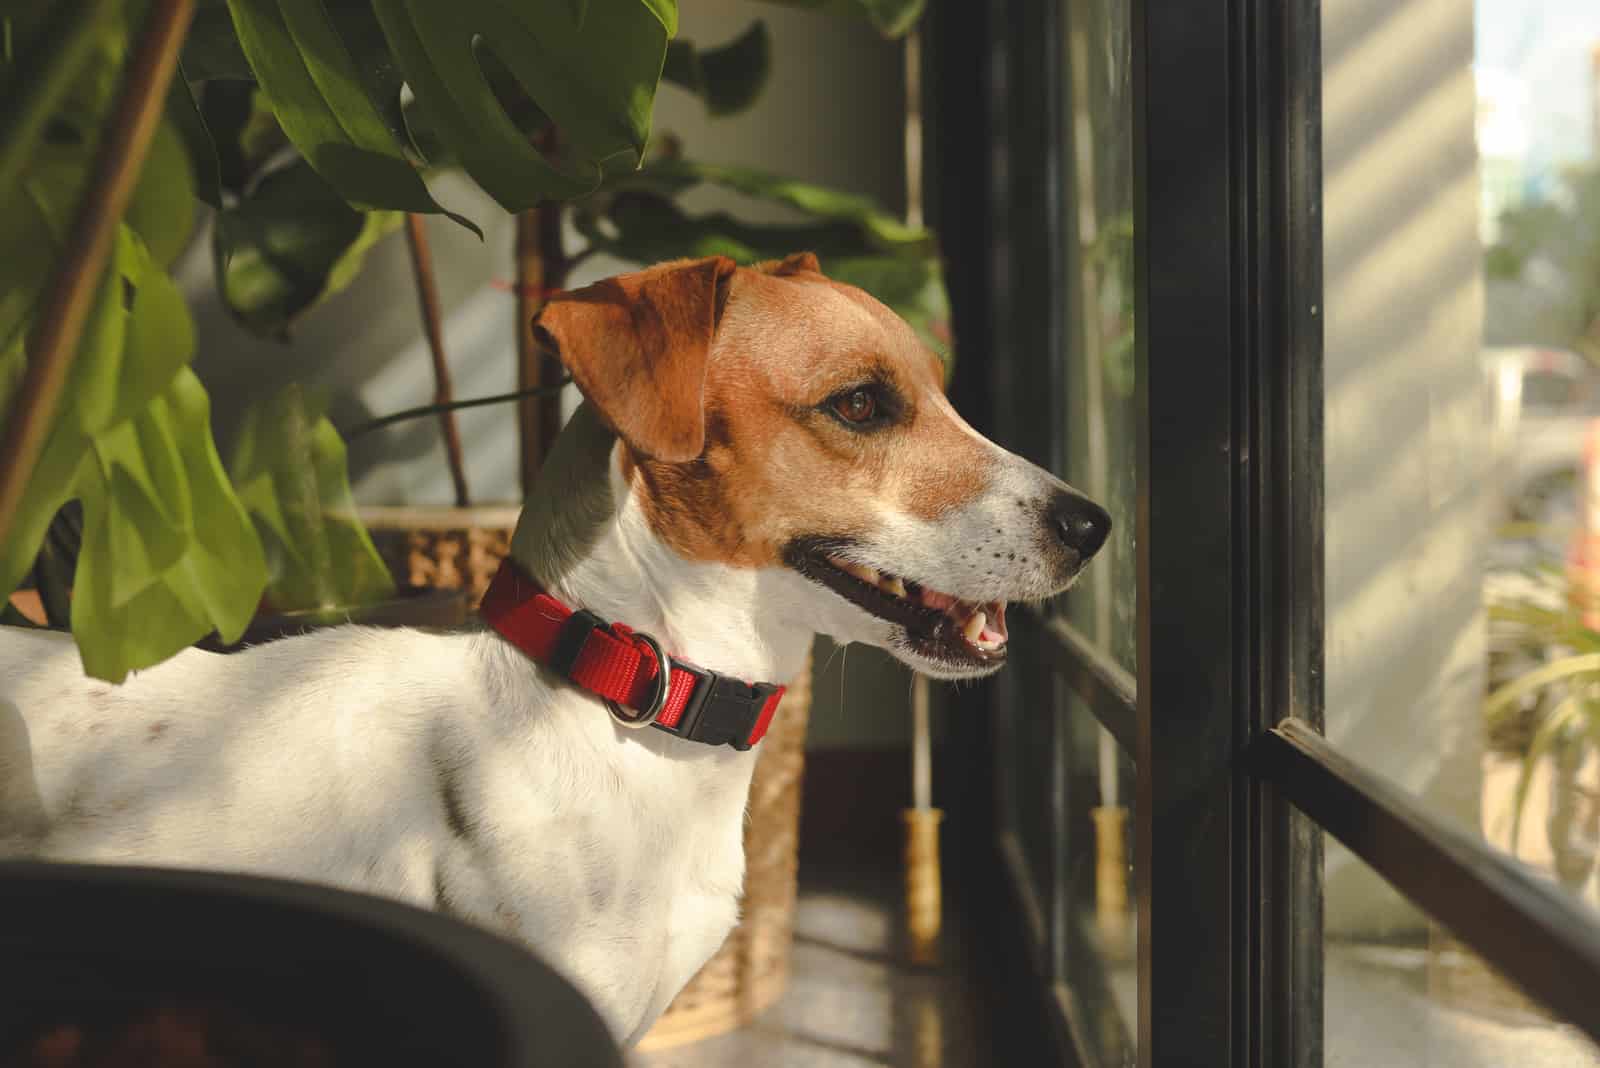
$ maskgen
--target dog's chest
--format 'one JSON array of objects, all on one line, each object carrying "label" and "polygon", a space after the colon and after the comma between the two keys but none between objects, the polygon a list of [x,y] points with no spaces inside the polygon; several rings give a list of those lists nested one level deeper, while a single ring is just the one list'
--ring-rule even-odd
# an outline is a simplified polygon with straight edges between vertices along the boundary
[{"label": "dog's chest", "polygon": [[645,1024],[720,945],[736,921],[744,867],[742,833],[752,754],[696,753],[697,760],[673,760],[643,746],[616,745],[589,751],[580,773],[551,747],[541,747],[537,764],[507,753],[486,754],[472,779],[454,784],[462,810],[477,817],[454,821],[452,841],[440,857],[436,904],[523,940],[575,979],[622,1036]]}]

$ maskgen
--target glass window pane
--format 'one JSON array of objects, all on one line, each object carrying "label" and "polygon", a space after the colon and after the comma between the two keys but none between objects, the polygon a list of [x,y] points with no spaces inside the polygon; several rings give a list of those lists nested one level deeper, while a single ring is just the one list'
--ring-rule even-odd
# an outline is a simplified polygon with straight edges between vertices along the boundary
[{"label": "glass window pane", "polygon": [[[1327,734],[1339,748],[1419,797],[1431,810],[1508,851],[1584,901],[1600,905],[1600,589],[1600,186],[1600,5],[1562,0],[1442,0],[1386,7],[1361,0],[1323,2]],[[1326,869],[1329,1064],[1595,1064],[1594,1051],[1496,986],[1479,964],[1347,851],[1330,841]]]},{"label": "glass window pane", "polygon": [[[1325,932],[1325,1065],[1329,1068],[1371,1068],[1375,1065],[1412,1068],[1596,1068],[1600,1065],[1600,1050],[1578,1031],[1554,1019],[1486,965],[1447,930],[1414,912],[1376,873],[1357,860],[1364,871],[1370,895],[1389,898],[1386,908],[1401,920],[1360,931],[1330,922]],[[1338,843],[1327,837],[1330,852]]]},{"label": "glass window pane", "polygon": [[1137,414],[1134,399],[1133,228],[1129,0],[1086,0],[1065,5],[1066,163],[1070,187],[1066,231],[1072,238],[1067,251],[1068,309],[1062,477],[1108,509],[1114,524],[1110,539],[1062,606],[1073,624],[1104,647],[1130,672],[1136,667],[1136,562],[1134,552]]},{"label": "glass window pane", "polygon": [[[1137,664],[1135,524],[1137,414],[1134,393],[1131,49],[1129,0],[1085,0],[1064,4],[1061,42],[1066,191],[1064,273],[1067,283],[1060,433],[1059,472],[1073,486],[1104,506],[1114,519],[1112,535],[1073,591],[1057,603],[1067,620],[1131,672]],[[1114,1068],[1135,1063],[1136,949],[1131,899],[1134,774],[1131,759],[1099,725],[1081,698],[1057,679],[1057,759],[1063,769],[1062,894],[1056,905],[1055,965],[1083,1036],[1098,1063]]]},{"label": "glass window pane", "polygon": [[1100,1065],[1110,1068],[1131,1068],[1136,1062],[1134,1044],[1137,998],[1137,937],[1133,897],[1134,825],[1131,806],[1136,780],[1132,760],[1097,723],[1083,701],[1063,683],[1061,705],[1065,723],[1060,738],[1062,764],[1066,769],[1065,907],[1058,969],[1082,1016],[1082,1031]]},{"label": "glass window pane", "polygon": [[1019,805],[1016,828],[1040,909],[1047,918],[1057,886],[1053,862],[1055,843],[1061,831],[1052,797],[1055,779],[1054,726],[1052,722],[1053,671],[1046,658],[1048,654],[1034,634],[1012,649],[1010,670],[1023,680],[1030,698],[1017,709],[1012,763],[1006,773],[1014,777]]}]

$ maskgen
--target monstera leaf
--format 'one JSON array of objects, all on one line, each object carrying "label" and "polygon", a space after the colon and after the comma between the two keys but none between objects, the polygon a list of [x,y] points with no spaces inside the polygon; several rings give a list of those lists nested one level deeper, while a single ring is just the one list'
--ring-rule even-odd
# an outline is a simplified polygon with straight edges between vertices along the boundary
[{"label": "monstera leaf", "polygon": [[129,672],[156,663],[216,629],[226,642],[238,638],[254,614],[268,574],[259,541],[222,467],[209,427],[209,399],[193,372],[184,367],[145,410],[99,437],[80,471],[76,489],[85,509],[85,535],[76,575],[73,628],[86,672],[116,682]]},{"label": "monstera leaf", "polygon": [[292,319],[316,302],[344,288],[356,277],[368,248],[400,225],[404,215],[394,212],[354,210],[302,160],[264,176],[248,198],[218,214],[213,232],[213,249],[220,294],[227,309],[242,325],[263,336],[286,338]]},{"label": "monstera leaf", "polygon": [[[401,86],[408,87],[428,127],[454,159],[508,211],[522,211],[544,200],[576,197],[595,189],[607,168],[629,169],[641,158],[667,46],[676,31],[677,13],[674,0],[522,0],[456,0],[450,4],[424,0],[328,0],[227,0],[240,51],[291,141],[321,176],[355,208],[442,212],[426,188],[402,125]],[[492,56],[560,130],[574,157],[564,164],[545,157],[510,117],[485,72],[483,56]]]},{"label": "monstera leaf", "polygon": [[320,398],[311,398],[297,385],[292,385],[254,405],[244,416],[230,467],[232,480],[266,543],[272,575],[266,597],[276,611],[338,610],[394,595],[393,579],[357,515],[348,480],[345,445],[323,412]]},{"label": "monstera leaf", "polygon": [[[0,593],[9,594],[30,569],[53,516],[71,499],[82,504],[83,540],[76,566],[71,622],[86,671],[112,681],[163,659],[213,630],[236,639],[254,611],[267,577],[259,540],[224,474],[211,437],[206,393],[185,366],[193,353],[193,328],[180,294],[162,267],[182,248],[193,223],[195,186],[180,127],[170,122],[158,132],[91,308],[67,382],[11,528],[0,548]],[[6,416],[22,374],[28,330],[73,214],[85,191],[88,157],[111,98],[128,37],[119,5],[94,4],[89,17],[55,22],[59,7],[42,21],[8,16],[4,22],[14,44],[3,70],[10,86],[26,85],[0,139],[0,186],[6,209],[0,213],[0,419]]]},{"label": "monstera leaf", "polygon": [[[84,513],[84,541],[77,564],[72,625],[86,672],[111,682],[162,660],[216,629],[228,640],[236,639],[252,616],[268,576],[260,544],[223,471],[210,433],[208,397],[186,364],[193,351],[193,331],[180,294],[130,227],[123,226],[55,420],[24,494],[16,523],[0,550],[0,590],[12,591],[28,570],[53,516],[67,500],[80,500]],[[20,324],[0,357],[1,381],[13,383],[23,360],[25,323]],[[7,218],[27,213],[14,204]],[[0,407],[11,398],[0,389]]]},{"label": "monstera leaf", "polygon": [[702,50],[685,41],[675,41],[668,47],[662,78],[701,97],[709,114],[720,117],[735,114],[751,106],[759,96],[766,83],[771,61],[769,35],[764,24],[758,21],[737,39],[719,48]]},{"label": "monstera leaf", "polygon": [[[670,159],[654,162],[638,172],[608,183],[606,194],[580,203],[574,221],[594,248],[640,264],[684,256],[724,255],[744,264],[776,259],[801,250],[816,252],[827,275],[867,290],[907,320],[923,340],[949,363],[953,344],[949,327],[949,311],[933,235],[904,223],[877,207],[870,199],[753,170]],[[791,210],[797,221],[789,223],[748,223],[722,211],[695,216],[682,210],[672,198],[703,182],[728,188],[755,199],[778,203]]]}]

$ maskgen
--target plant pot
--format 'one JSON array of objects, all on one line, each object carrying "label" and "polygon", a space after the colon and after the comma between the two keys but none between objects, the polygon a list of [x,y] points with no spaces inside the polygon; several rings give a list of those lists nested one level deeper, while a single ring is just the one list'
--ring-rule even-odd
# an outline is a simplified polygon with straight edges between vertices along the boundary
[{"label": "plant pot", "polygon": [[246,1015],[253,1027],[229,1026],[229,1041],[254,1032],[257,1049],[267,1044],[259,1035],[302,1035],[331,1055],[321,1059],[245,1056],[161,1061],[166,1065],[311,1065],[334,1068],[351,1065],[428,1066],[451,1064],[490,1068],[623,1068],[622,1056],[595,1011],[567,981],[521,948],[469,925],[393,901],[301,883],[218,873],[88,865],[0,861],[0,1064],[71,1063],[14,1059],[21,1044],[66,1022],[108,1021],[164,1002],[191,1011],[219,1005]]},{"label": "plant pot", "polygon": [[521,508],[514,505],[490,505],[465,508],[441,507],[363,507],[357,512],[398,583],[442,589],[463,589],[469,592],[471,605],[475,607],[507,552]]}]

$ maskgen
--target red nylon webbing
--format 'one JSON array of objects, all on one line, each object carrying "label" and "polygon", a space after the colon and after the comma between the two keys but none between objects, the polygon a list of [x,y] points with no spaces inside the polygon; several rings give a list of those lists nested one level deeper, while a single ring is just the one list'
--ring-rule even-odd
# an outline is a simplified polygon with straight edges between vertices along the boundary
[{"label": "red nylon webbing", "polygon": [[[543,589],[507,557],[498,570],[480,605],[480,613],[496,630],[534,660],[547,664],[556,648],[563,629],[574,612]],[[654,651],[622,624],[611,624],[610,633],[603,629],[590,630],[566,677],[588,691],[640,712],[646,710],[654,693],[659,669]],[[676,666],[672,670],[666,702],[656,720],[662,727],[676,728],[701,677]],[[767,700],[747,740],[752,746],[764,736],[785,689],[780,686]]]}]

